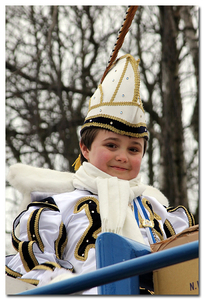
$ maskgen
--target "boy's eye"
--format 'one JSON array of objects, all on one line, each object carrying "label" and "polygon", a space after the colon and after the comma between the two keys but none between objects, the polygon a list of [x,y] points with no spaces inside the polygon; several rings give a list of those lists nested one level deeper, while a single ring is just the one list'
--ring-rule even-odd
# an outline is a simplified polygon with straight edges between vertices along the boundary
[{"label": "boy's eye", "polygon": [[117,147],[115,144],[110,143],[108,144],[105,145],[109,148],[112,148],[113,149]]},{"label": "boy's eye", "polygon": [[132,152],[136,152],[135,153],[140,151],[136,148],[130,148],[131,153]]}]

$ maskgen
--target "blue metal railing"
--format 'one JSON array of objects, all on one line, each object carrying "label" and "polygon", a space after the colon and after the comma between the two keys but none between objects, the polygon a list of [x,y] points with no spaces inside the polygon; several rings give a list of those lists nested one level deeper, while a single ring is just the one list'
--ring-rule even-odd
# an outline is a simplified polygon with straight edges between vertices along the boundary
[{"label": "blue metal railing", "polygon": [[26,291],[19,294],[20,295],[49,295],[70,294],[90,289],[90,288],[102,285],[137,275],[145,274],[154,270],[193,259],[198,257],[199,249],[199,245],[198,241],[179,246],[159,252],[143,256],[119,263],[106,267],[97,270],[86,274],[81,275],[65,280],[41,287],[38,287],[32,290]]}]

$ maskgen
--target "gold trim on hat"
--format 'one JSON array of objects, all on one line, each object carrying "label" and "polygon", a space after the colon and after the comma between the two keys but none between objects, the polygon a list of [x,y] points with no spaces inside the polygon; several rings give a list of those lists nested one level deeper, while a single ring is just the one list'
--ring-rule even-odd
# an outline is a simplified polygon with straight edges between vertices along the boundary
[{"label": "gold trim on hat", "polygon": [[[135,65],[135,60],[131,55],[127,54],[119,58],[119,60],[126,58],[126,60],[124,68],[118,83],[114,92],[109,102],[103,102],[103,91],[102,84],[99,84],[98,88],[100,92],[100,102],[93,106],[91,101],[93,96],[90,98],[89,102],[89,106],[88,113],[93,109],[103,106],[121,106],[123,105],[128,106],[128,105],[132,106],[136,106],[140,107],[143,112],[144,113],[145,113],[142,102],[140,96],[139,90],[140,86],[140,75],[138,70],[138,66],[140,61],[140,59],[137,60]],[[131,101],[115,102],[114,101],[119,89],[125,75],[128,65],[129,61],[131,65],[132,66],[135,78],[135,82],[133,99]],[[139,99],[139,104],[138,102]]]},{"label": "gold trim on hat", "polygon": [[[129,60],[128,57],[127,57],[124,68],[118,83],[116,88],[111,99],[110,98],[110,103],[112,104],[118,92],[120,86],[125,75],[127,68]],[[136,77],[135,71],[134,69],[134,74]]]},{"label": "gold trim on hat", "polygon": [[[101,117],[105,118],[109,118],[109,119],[118,121],[124,124],[133,128],[137,128],[142,127],[140,126],[146,127],[146,123],[142,122],[135,124],[133,124],[125,120],[111,115],[105,114],[96,114],[98,115],[94,115],[89,117],[85,119],[86,122],[95,118]],[[89,124],[88,122],[87,124],[91,125],[92,124],[91,120]],[[85,124],[81,127],[83,128],[86,124]]]},{"label": "gold trim on hat", "polygon": [[[138,133],[129,132],[118,129],[117,129],[114,127],[108,124],[106,124],[95,122],[89,122],[91,123],[87,123],[82,126],[82,130],[83,129],[87,127],[98,127],[103,129],[107,129],[118,134],[134,137],[140,138],[144,137],[148,137],[148,132]],[[140,123],[143,124],[145,123]],[[146,123],[145,126],[146,128]]]}]

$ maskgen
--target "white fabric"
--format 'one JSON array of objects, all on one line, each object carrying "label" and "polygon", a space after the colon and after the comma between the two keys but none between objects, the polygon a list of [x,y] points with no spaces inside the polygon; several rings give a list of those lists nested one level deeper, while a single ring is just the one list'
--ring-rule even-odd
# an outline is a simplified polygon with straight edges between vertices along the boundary
[{"label": "white fabric", "polygon": [[[145,185],[141,183],[139,179],[135,178],[135,179],[129,181],[118,179],[117,177],[113,177],[104,172],[103,172],[91,164],[84,162],[83,164],[76,173],[73,178],[73,184],[75,188],[79,189],[90,190],[94,195],[98,193],[99,197],[100,214],[101,218],[102,226],[102,232],[112,232],[137,241],[144,244],[144,241],[142,237],[133,213],[129,205],[133,199],[142,194],[145,189]],[[132,230],[133,227],[136,230]]]},{"label": "white fabric", "polygon": [[10,166],[9,171],[7,175],[7,181],[23,195],[23,200],[20,205],[19,209],[19,213],[26,209],[27,205],[31,202],[31,192],[44,192],[52,194],[55,194],[67,192],[73,189],[72,182],[73,173],[67,172],[61,172],[54,170],[42,168],[38,168],[20,163],[18,163]]},{"label": "white fabric", "polygon": [[63,280],[75,277],[76,275],[65,269],[61,269],[57,268],[53,270],[55,271],[51,271],[49,270],[45,271],[38,285],[38,287],[44,286],[45,285],[50,284]]}]

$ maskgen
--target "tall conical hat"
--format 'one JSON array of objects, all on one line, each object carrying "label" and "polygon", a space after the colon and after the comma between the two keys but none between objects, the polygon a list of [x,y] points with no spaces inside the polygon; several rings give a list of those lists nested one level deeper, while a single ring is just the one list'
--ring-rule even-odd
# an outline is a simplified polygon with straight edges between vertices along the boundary
[{"label": "tall conical hat", "polygon": [[138,68],[139,63],[139,59],[136,61],[132,55],[126,54],[118,59],[110,70],[106,75],[103,81],[99,86],[89,101],[89,107],[87,116],[81,129],[81,135],[84,130],[90,127],[97,127],[109,130],[119,134],[140,138],[143,137],[148,140],[148,134],[146,125],[144,108],[140,96],[140,76]]}]

